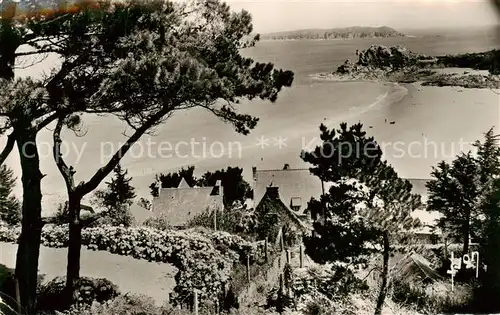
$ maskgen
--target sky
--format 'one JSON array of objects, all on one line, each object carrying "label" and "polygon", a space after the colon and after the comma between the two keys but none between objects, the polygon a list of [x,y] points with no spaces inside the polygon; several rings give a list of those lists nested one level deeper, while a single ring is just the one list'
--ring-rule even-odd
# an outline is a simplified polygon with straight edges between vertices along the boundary
[{"label": "sky", "polygon": [[335,0],[236,0],[226,0],[233,10],[239,11],[243,8],[252,14],[255,33],[262,33],[310,28],[329,28],[353,26],[388,26],[399,30],[437,28],[475,27],[496,25],[500,16],[495,13],[489,0],[442,0],[438,1],[428,0],[387,0],[383,1],[377,0],[368,1],[350,0],[339,1]]}]

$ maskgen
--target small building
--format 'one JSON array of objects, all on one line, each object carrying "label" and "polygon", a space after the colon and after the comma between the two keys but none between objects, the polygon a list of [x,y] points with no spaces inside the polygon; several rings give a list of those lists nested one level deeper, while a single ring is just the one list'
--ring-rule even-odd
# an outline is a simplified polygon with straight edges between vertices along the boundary
[{"label": "small building", "polygon": [[177,188],[160,188],[158,197],[154,198],[152,204],[152,212],[155,217],[162,217],[173,227],[184,227],[190,221],[197,216],[207,211],[223,211],[224,207],[223,200],[223,188],[219,179],[213,187],[190,187],[184,177]]},{"label": "small building", "polygon": [[133,203],[129,208],[129,210],[134,219],[134,223],[133,224],[137,226],[141,226],[146,220],[154,216],[152,211],[138,205],[139,204]]},{"label": "small building", "polygon": [[310,169],[291,169],[287,163],[283,169],[265,170],[259,170],[255,167],[252,168],[253,178],[254,204],[258,205],[266,193],[269,187],[278,187],[280,199],[285,206],[300,218],[307,218],[308,216],[306,212],[308,204],[312,197],[319,199],[322,194],[322,182],[318,177],[310,173]]},{"label": "small building", "polygon": [[[262,213],[264,214],[275,213],[279,219],[279,222],[275,229],[278,230],[282,228],[286,225],[293,226],[294,228],[302,233],[310,233],[311,227],[306,224],[292,209],[283,202],[283,199],[280,193],[280,188],[272,186],[266,188],[266,191],[256,207],[255,211],[257,214]],[[277,235],[269,235],[270,239],[275,240],[278,236],[279,232]]]}]

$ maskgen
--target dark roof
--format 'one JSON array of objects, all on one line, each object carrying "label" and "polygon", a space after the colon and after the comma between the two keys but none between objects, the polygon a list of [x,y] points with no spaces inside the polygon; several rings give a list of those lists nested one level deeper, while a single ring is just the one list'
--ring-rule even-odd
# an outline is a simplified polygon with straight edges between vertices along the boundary
[{"label": "dark roof", "polygon": [[214,195],[213,192],[215,187],[196,187],[194,188],[163,188],[159,190],[159,196],[153,199],[153,212],[155,216],[162,216],[167,219],[170,225],[175,226],[183,226],[196,216],[202,213],[208,209],[218,208],[219,210],[223,209],[223,195]]},{"label": "dark roof", "polygon": [[153,212],[142,207],[134,203],[130,206],[129,210],[135,220],[135,224],[140,225],[142,225],[146,219],[147,219],[153,216]]},{"label": "dark roof", "polygon": [[[255,209],[259,212],[264,206],[266,209],[266,211],[275,211],[284,215],[285,215],[300,228],[304,231],[308,231],[309,229],[305,223],[298,217],[294,211],[293,211],[283,203],[282,198],[279,194],[279,187],[272,187],[272,189],[266,190],[266,192]],[[278,194],[276,197],[276,193]]]},{"label": "dark roof", "polygon": [[266,192],[266,188],[271,186],[278,187],[282,202],[288,207],[291,207],[292,198],[300,198],[301,202],[301,206],[297,213],[302,214],[307,207],[307,204],[312,197],[319,198],[322,192],[322,188],[320,179],[310,173],[309,169],[289,169],[285,170],[281,169],[277,170],[256,170],[254,174],[254,204],[258,204]]}]

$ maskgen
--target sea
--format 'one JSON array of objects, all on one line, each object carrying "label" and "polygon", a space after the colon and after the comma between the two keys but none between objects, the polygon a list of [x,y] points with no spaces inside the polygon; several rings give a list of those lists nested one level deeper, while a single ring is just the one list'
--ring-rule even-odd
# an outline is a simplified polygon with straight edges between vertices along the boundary
[{"label": "sea", "polygon": [[[317,79],[316,74],[334,71],[345,59],[356,60],[355,51],[365,49],[373,44],[388,45],[402,45],[413,51],[430,55],[439,55],[486,51],[500,46],[493,32],[463,35],[419,36],[404,38],[336,40],[261,41],[254,47],[243,50],[243,54],[261,62],[271,62],[278,68],[292,70],[295,75],[293,86],[282,91],[275,103],[259,100],[243,101],[233,106],[240,112],[260,118],[256,128],[248,135],[237,134],[232,126],[219,120],[206,110],[194,109],[178,112],[149,134],[144,136],[122,160],[122,166],[127,169],[138,197],[150,197],[149,187],[158,173],[167,173],[191,165],[195,166],[197,175],[229,166],[244,167],[244,177],[250,181],[252,165],[262,169],[281,169],[285,163],[294,168],[310,167],[301,158],[301,150],[310,150],[319,143],[319,125],[324,124],[330,128],[338,128],[341,122],[352,124],[361,122],[369,135],[373,136],[382,147],[385,157],[403,178],[429,178],[432,167],[442,160],[451,161],[456,154],[471,149],[471,144],[490,128],[498,126],[500,121],[500,91],[481,89],[467,89],[452,87],[423,87],[418,84],[401,85],[381,82],[336,82]],[[63,154],[76,171],[76,183],[90,179],[132,131],[114,117],[84,116],[85,132],[79,135],[63,131]],[[49,216],[66,197],[64,183],[52,159],[51,125],[39,134],[42,173],[47,174],[42,182],[44,214]],[[19,157],[15,151],[7,161],[18,176],[17,194],[21,197],[20,176]],[[33,75],[24,71],[17,76]]]}]

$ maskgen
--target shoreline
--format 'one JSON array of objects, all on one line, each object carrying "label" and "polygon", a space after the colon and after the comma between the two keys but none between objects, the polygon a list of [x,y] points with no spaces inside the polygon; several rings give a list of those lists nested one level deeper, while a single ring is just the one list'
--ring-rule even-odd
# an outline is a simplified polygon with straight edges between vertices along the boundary
[{"label": "shoreline", "polygon": [[[444,87],[486,90],[495,90],[500,92],[500,76],[496,75],[492,75],[476,74],[477,70],[465,68],[462,68],[462,74],[451,71],[446,71],[456,68],[440,68],[435,70],[433,74],[425,76],[427,78],[418,77],[419,73],[405,75],[410,76],[414,75],[417,77],[411,78],[406,77],[399,80],[391,80],[388,74],[379,70],[380,74],[375,74],[371,73],[366,75],[372,75],[376,77],[364,77],[364,74],[360,72],[354,73],[343,74],[322,72],[308,75],[312,80],[321,81],[327,81],[341,83],[349,83],[347,82],[360,83],[366,82],[373,83],[381,83],[379,84],[389,83],[401,85],[410,84],[417,84],[421,87]],[[395,73],[395,76],[404,75],[403,73]],[[422,69],[425,72],[430,70]]]},{"label": "shoreline", "polygon": [[339,41],[360,40],[366,40],[385,39],[389,39],[410,38],[419,38],[416,36],[410,36],[406,35],[408,36],[399,36],[377,37],[364,37],[342,38],[307,38],[293,39],[289,38],[277,39],[262,38],[258,41],[261,42],[269,42],[274,41],[278,42],[295,41]]}]

